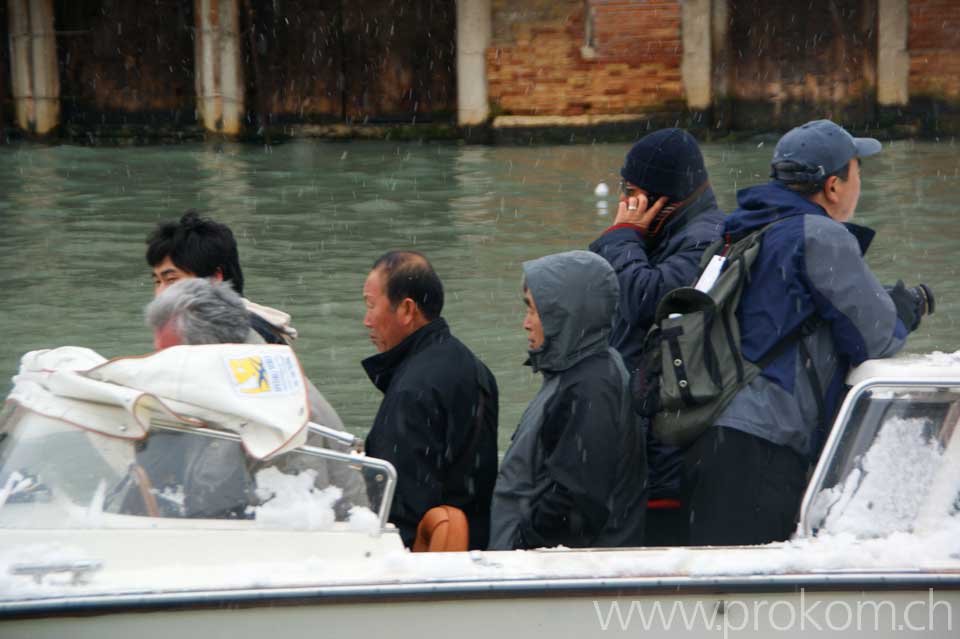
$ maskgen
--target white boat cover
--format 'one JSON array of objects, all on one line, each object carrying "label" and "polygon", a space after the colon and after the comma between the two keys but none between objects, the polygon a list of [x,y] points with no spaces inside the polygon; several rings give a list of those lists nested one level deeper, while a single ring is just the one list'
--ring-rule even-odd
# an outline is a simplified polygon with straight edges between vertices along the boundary
[{"label": "white boat cover", "polygon": [[108,360],[89,349],[69,346],[29,352],[21,358],[20,372],[13,378],[14,387],[7,400],[37,413],[109,436],[137,440],[147,436],[152,416],[162,415],[180,422],[229,430],[240,435],[247,453],[259,460],[304,444],[309,413],[303,373],[298,359],[288,345],[222,344],[172,347],[149,355]]}]

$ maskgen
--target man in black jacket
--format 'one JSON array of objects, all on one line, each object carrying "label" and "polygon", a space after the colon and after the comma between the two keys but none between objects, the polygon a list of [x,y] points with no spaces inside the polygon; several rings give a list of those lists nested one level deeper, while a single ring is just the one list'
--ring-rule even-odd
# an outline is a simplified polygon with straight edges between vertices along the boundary
[{"label": "man in black jacket", "polygon": [[562,545],[570,547],[611,547],[638,546],[642,542],[646,501],[645,435],[631,406],[629,376],[619,353],[607,344],[620,290],[614,270],[603,258],[587,251],[570,251],[523,263],[527,312],[524,324],[529,344],[529,366],[543,374],[543,385],[526,410],[500,467],[494,495],[490,549],[503,550]]},{"label": "man in black jacket", "polygon": [[497,470],[498,391],[493,373],[461,342],[453,336],[442,316],[443,290],[441,281],[424,255],[410,251],[389,252],[376,261],[362,289],[367,311],[363,321],[379,353],[361,362],[373,384],[385,394],[366,442],[366,453],[389,461],[395,466],[399,477],[389,520],[398,527],[405,545],[412,546],[418,523],[430,508],[442,505],[456,506],[468,517],[471,550],[486,548],[489,534],[491,498]]}]

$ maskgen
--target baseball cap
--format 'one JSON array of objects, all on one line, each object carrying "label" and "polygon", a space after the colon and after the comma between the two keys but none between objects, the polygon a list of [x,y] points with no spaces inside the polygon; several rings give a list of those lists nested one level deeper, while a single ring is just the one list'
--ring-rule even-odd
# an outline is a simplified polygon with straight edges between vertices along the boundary
[{"label": "baseball cap", "polygon": [[829,175],[843,168],[851,159],[871,156],[881,152],[881,143],[873,138],[855,138],[843,128],[829,120],[822,119],[806,123],[789,131],[777,143],[771,164],[771,177],[784,182],[822,182]]}]

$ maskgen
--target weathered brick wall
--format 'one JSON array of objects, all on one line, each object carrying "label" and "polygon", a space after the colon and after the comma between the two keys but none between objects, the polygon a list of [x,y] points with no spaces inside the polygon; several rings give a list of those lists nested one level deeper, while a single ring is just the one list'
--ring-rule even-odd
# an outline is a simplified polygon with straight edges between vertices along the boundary
[{"label": "weathered brick wall", "polygon": [[[487,54],[487,73],[490,99],[495,113],[522,115],[552,115],[617,114],[682,106],[684,98],[681,77],[680,0],[512,0],[494,0],[492,4],[493,18],[493,39]],[[593,52],[583,53],[582,48],[586,43],[586,11],[589,7],[593,14]]]},{"label": "weathered brick wall", "polygon": [[874,117],[877,39],[877,13],[875,0],[749,0],[729,0],[728,48],[733,61],[729,75],[733,127],[745,129],[758,129],[770,126],[786,129],[820,117],[828,117],[852,125],[871,121]]},{"label": "weathered brick wall", "polygon": [[960,99],[960,0],[909,0],[909,25],[908,46],[910,58],[909,90],[911,97],[931,97],[955,101]]}]

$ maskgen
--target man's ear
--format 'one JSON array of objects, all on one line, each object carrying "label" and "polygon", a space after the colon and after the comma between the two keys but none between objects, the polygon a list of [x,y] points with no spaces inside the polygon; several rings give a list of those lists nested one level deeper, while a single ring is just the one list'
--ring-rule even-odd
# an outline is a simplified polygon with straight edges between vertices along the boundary
[{"label": "man's ear", "polygon": [[218,282],[222,282],[224,279],[224,277],[222,268],[217,267],[214,273],[211,277]]},{"label": "man's ear", "polygon": [[838,176],[829,176],[824,184],[823,193],[828,202],[833,203],[839,202],[839,195],[837,187],[837,183],[841,180]]},{"label": "man's ear", "polygon": [[408,325],[414,321],[418,309],[415,302],[410,298],[405,298],[397,305],[397,315],[403,325]]}]

